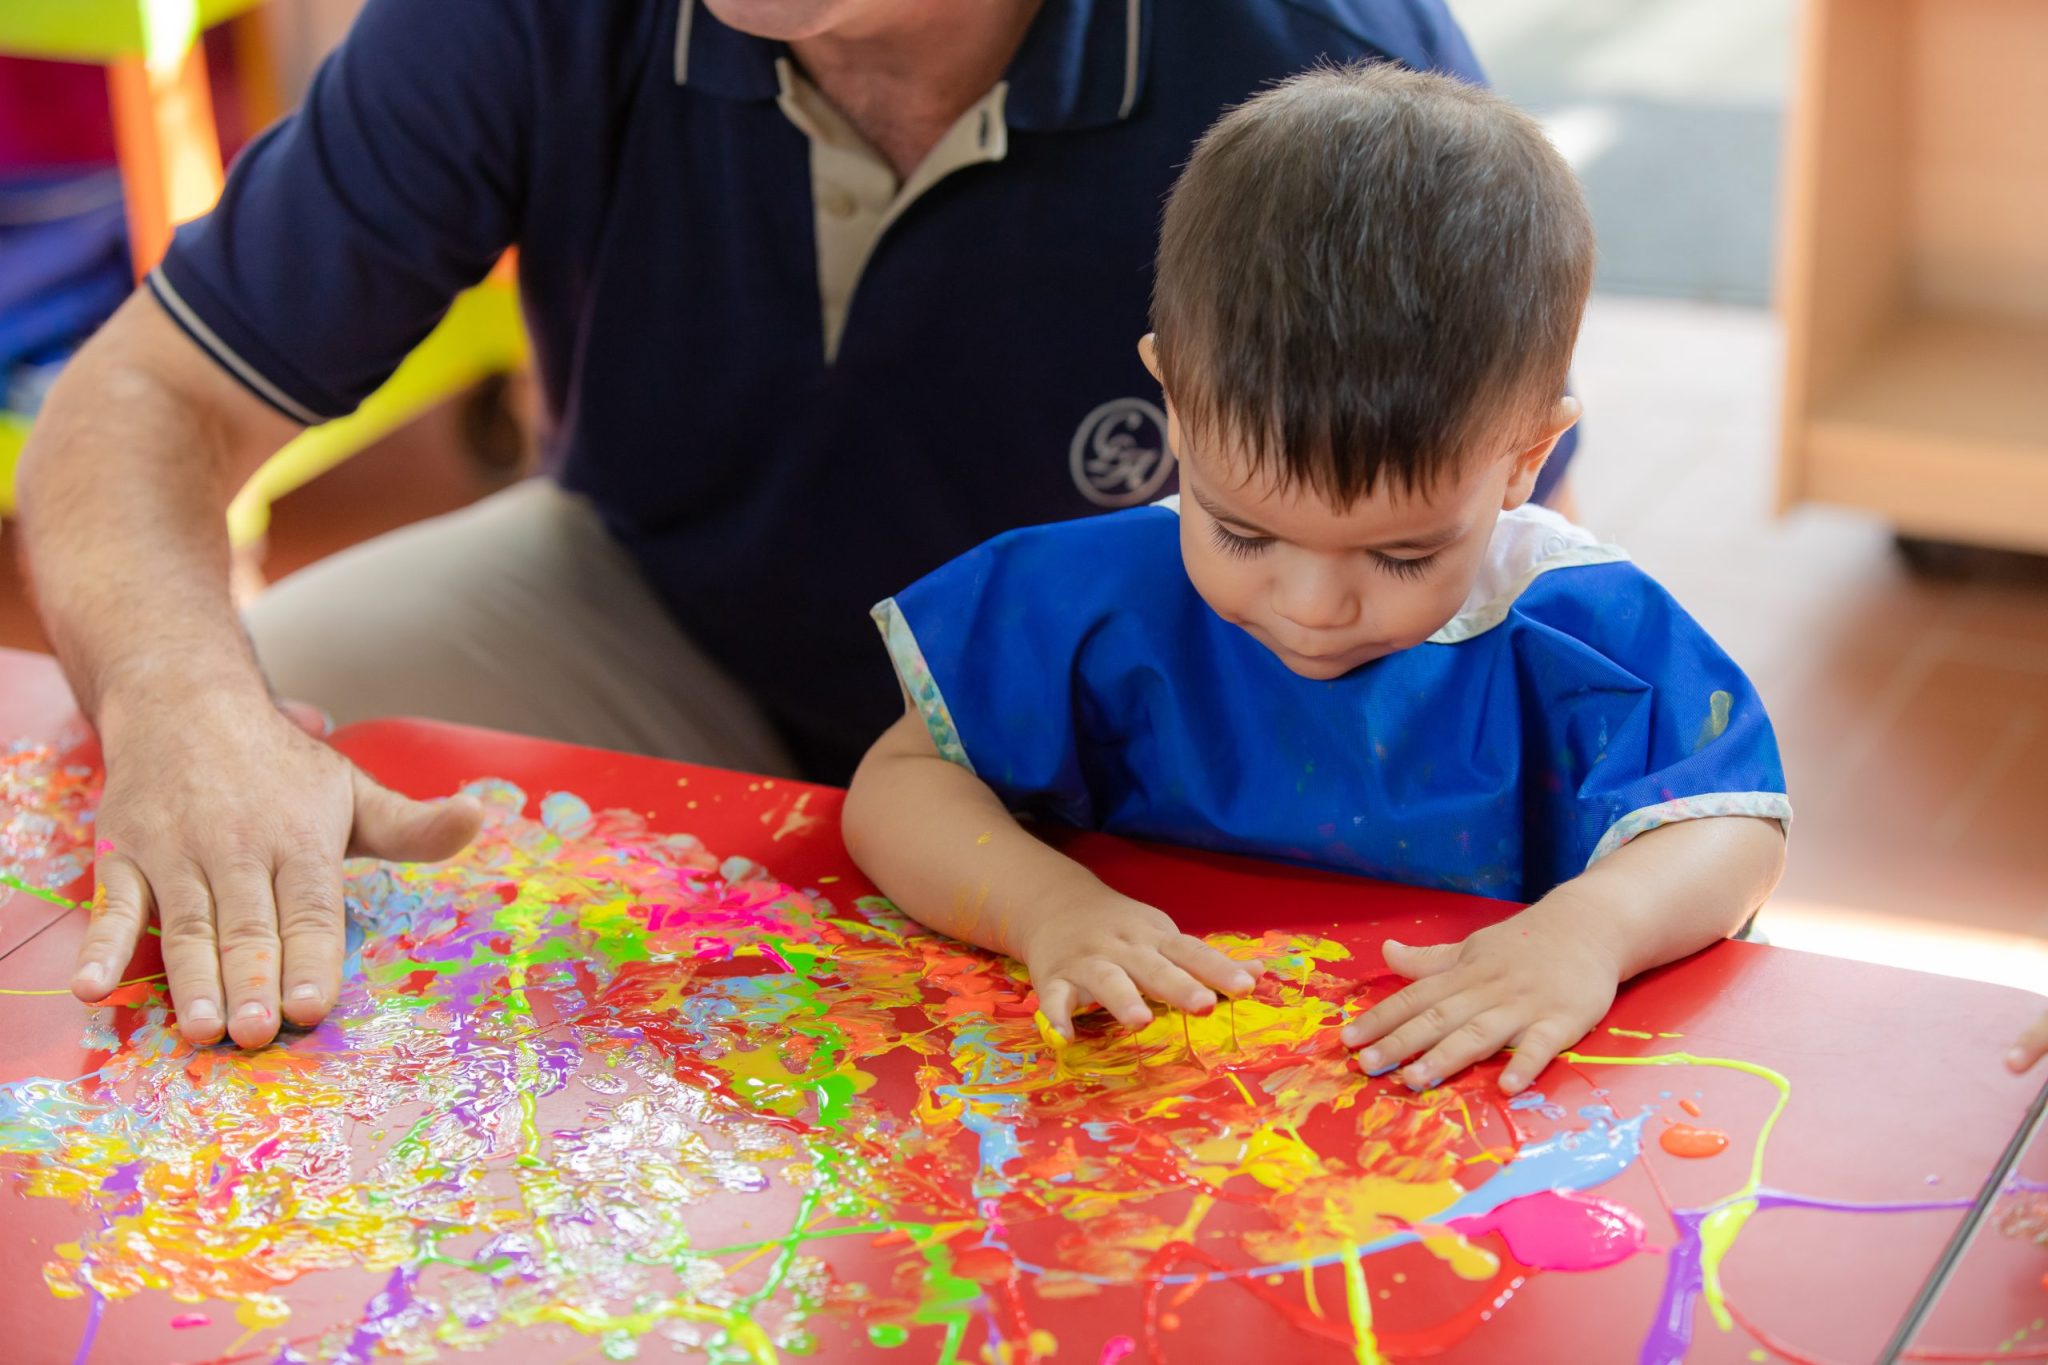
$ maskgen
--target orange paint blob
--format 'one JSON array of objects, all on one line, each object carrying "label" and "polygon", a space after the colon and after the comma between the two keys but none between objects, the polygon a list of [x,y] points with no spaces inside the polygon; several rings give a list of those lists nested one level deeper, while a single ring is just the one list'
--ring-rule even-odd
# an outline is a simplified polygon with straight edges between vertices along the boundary
[{"label": "orange paint blob", "polygon": [[961,1277],[981,1283],[1001,1282],[1010,1278],[1014,1273],[1014,1265],[1009,1255],[999,1248],[979,1246],[957,1254],[953,1262],[953,1272]]},{"label": "orange paint blob", "polygon": [[1699,1117],[1702,1112],[1700,1106],[1690,1098],[1680,1099],[1680,1107],[1688,1114],[1694,1117]]},{"label": "orange paint blob", "polygon": [[1674,1124],[1660,1135],[1659,1142],[1665,1151],[1675,1156],[1690,1158],[1702,1158],[1716,1155],[1728,1147],[1729,1139],[1726,1133],[1714,1129],[1702,1128],[1687,1124]]}]

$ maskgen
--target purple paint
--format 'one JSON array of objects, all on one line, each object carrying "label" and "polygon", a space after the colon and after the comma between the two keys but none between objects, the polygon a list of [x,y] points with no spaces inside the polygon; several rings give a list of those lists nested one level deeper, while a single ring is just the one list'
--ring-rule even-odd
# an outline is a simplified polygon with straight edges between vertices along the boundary
[{"label": "purple paint", "polygon": [[73,1361],[73,1365],[87,1365],[105,1310],[105,1298],[96,1290],[89,1290],[90,1301],[86,1326]]},{"label": "purple paint", "polygon": [[[1668,1257],[1666,1279],[1655,1316],[1638,1357],[1640,1365],[1680,1365],[1690,1348],[1695,1305],[1703,1289],[1703,1247],[1699,1230],[1707,1215],[1746,1201],[1740,1196],[1703,1209],[1671,1211],[1680,1238]],[[1794,1195],[1774,1190],[1762,1190],[1750,1197],[1758,1211],[1787,1207],[1870,1214],[1963,1209],[1971,1205],[1968,1199],[1875,1203],[1859,1203]]]}]

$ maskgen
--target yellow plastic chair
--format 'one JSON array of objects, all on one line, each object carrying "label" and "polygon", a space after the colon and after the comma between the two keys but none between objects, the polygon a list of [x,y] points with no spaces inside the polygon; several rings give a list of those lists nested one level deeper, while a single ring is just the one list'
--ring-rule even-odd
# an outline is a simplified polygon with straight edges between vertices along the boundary
[{"label": "yellow plastic chair", "polygon": [[[0,0],[0,54],[101,64],[107,72],[134,264],[138,280],[161,258],[175,225],[205,213],[219,199],[224,175],[200,35],[215,24],[246,16],[236,51],[238,62],[254,78],[246,96],[256,121],[266,122],[279,112],[267,46],[257,28],[262,0]],[[324,472],[412,417],[488,376],[516,370],[526,364],[526,343],[510,272],[503,269],[459,298],[442,322],[379,390],[350,415],[308,430],[281,449],[242,490],[230,512],[230,530],[237,546],[251,545],[264,534],[272,501]],[[0,411],[0,516],[13,509],[14,471],[30,422],[18,414]]]}]

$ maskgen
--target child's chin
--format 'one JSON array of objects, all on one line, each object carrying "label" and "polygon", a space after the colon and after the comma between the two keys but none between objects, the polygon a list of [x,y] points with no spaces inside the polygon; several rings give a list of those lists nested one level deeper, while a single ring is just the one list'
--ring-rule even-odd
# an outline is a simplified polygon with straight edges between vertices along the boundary
[{"label": "child's chin", "polygon": [[1277,658],[1291,671],[1307,680],[1328,681],[1342,676],[1381,656],[1382,651],[1349,654],[1328,659],[1313,659],[1274,650]]}]

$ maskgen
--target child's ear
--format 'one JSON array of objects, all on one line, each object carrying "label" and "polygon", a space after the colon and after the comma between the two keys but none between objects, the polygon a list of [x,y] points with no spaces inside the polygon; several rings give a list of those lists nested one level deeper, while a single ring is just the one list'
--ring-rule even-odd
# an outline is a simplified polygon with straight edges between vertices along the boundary
[{"label": "child's ear", "polygon": [[1142,362],[1155,381],[1160,381],[1161,375],[1158,358],[1155,334],[1148,332],[1139,339],[1137,348]]},{"label": "child's ear", "polygon": [[1503,511],[1512,511],[1526,504],[1532,496],[1539,475],[1559,440],[1581,418],[1582,406],[1574,396],[1566,395],[1560,399],[1536,440],[1511,456],[1512,466],[1502,505]]}]

